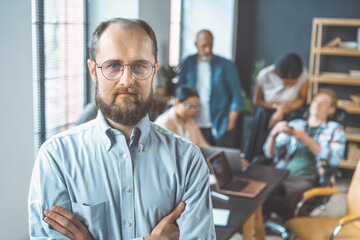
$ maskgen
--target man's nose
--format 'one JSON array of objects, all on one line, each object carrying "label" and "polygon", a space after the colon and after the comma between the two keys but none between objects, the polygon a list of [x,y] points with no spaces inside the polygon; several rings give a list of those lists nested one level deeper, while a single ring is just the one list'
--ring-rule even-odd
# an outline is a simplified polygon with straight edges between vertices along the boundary
[{"label": "man's nose", "polygon": [[134,83],[134,79],[131,73],[130,66],[131,65],[124,65],[123,73],[121,77],[120,78],[118,83],[122,86],[126,86],[125,87],[132,85]]}]

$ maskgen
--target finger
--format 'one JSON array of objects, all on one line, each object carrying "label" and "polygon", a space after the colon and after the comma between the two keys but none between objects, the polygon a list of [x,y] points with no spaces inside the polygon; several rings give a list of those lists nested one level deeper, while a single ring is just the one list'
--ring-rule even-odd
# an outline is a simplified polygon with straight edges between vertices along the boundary
[{"label": "finger", "polygon": [[45,216],[44,221],[47,223],[56,231],[67,237],[71,239],[74,239],[75,236],[67,229],[52,219],[48,217],[46,217]]},{"label": "finger", "polygon": [[78,228],[83,228],[84,226],[80,220],[76,217],[76,215],[66,209],[56,205],[53,205],[52,208],[53,211],[61,215],[72,222]]},{"label": "finger", "polygon": [[182,200],[177,206],[170,214],[165,217],[166,221],[171,222],[171,223],[175,222],[176,219],[181,215],[185,208],[185,204]]},{"label": "finger", "polygon": [[66,229],[74,235],[78,232],[78,228],[71,220],[56,212],[48,210],[46,210],[45,209],[44,214],[47,218],[52,220],[54,221],[61,226]]}]

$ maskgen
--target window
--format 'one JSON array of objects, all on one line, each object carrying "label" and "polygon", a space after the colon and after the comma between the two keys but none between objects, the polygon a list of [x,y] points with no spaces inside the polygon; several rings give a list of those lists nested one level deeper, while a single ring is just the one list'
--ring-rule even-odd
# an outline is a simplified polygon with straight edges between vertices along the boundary
[{"label": "window", "polygon": [[33,77],[34,85],[35,146],[37,150],[42,143],[48,138],[57,133],[71,127],[87,102],[87,71],[86,66],[87,52],[86,48],[87,38],[87,13],[86,0],[32,0],[32,7],[33,47],[34,79]]},{"label": "window", "polygon": [[227,0],[223,1],[213,0],[182,0],[182,9],[181,20],[182,24],[181,28],[180,59],[183,60],[188,56],[197,52],[194,42],[195,42],[197,32],[202,29],[208,29],[214,34],[214,41],[213,52],[229,59],[233,59],[233,52],[234,54],[233,46],[234,24],[236,20],[236,0]]},{"label": "window", "polygon": [[181,33],[180,35],[181,27],[181,5],[182,1],[180,0],[171,0],[170,29],[169,60],[169,65],[172,66],[177,66],[179,63],[180,43],[180,39]]}]

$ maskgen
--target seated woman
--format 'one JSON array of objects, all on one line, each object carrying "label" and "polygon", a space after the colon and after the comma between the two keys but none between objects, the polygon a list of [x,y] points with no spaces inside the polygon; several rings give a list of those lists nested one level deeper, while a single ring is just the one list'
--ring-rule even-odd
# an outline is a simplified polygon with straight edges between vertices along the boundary
[{"label": "seated woman", "polygon": [[189,87],[185,86],[176,89],[175,96],[173,100],[173,105],[166,111],[156,118],[155,123],[167,129],[172,132],[188,140],[198,146],[210,146],[204,138],[200,130],[193,119],[194,115],[195,115],[198,108],[199,95],[196,91]]},{"label": "seated woman", "polygon": [[290,112],[297,110],[304,105],[307,91],[307,79],[308,77],[306,69],[303,65],[300,57],[294,53],[290,53],[281,57],[276,61],[275,65],[271,65],[261,70],[258,75],[253,100],[258,107],[255,114],[255,126],[251,141],[248,148],[245,153],[248,160],[256,156],[263,155],[262,147],[271,128],[278,122],[283,120],[287,120]]}]

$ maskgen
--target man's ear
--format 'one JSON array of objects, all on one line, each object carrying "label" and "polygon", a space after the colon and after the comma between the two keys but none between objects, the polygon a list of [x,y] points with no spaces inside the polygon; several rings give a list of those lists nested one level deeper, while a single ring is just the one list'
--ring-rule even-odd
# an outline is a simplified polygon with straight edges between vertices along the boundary
[{"label": "man's ear", "polygon": [[155,65],[154,74],[154,78],[156,75],[159,67],[160,61],[158,61],[160,60],[156,61],[154,65]]},{"label": "man's ear", "polygon": [[95,70],[96,66],[95,62],[90,59],[88,59],[87,62],[88,67],[89,71],[90,74],[93,82],[96,83],[96,75]]},{"label": "man's ear", "polygon": [[154,80],[158,70],[160,62],[158,61],[160,60],[156,61],[154,65],[155,65],[154,73],[152,78],[151,81],[151,85],[153,85]]},{"label": "man's ear", "polygon": [[179,105],[179,100],[176,98],[175,97],[172,101],[172,103],[175,107],[178,103]]}]

